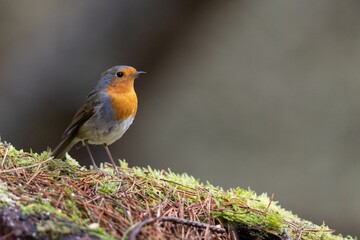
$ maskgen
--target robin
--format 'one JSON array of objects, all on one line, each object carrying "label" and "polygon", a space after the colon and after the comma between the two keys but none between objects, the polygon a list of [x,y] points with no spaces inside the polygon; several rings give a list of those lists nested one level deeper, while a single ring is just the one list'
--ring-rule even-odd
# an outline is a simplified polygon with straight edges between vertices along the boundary
[{"label": "robin", "polygon": [[132,123],[136,115],[138,104],[137,96],[134,87],[134,80],[141,75],[146,73],[142,71],[137,71],[134,67],[121,65],[122,66],[115,66],[102,73],[100,80],[92,91],[88,95],[85,104],[78,110],[70,124],[65,131],[59,144],[52,152],[52,156],[55,158],[63,159],[66,153],[75,145],[85,146],[96,171],[101,172],[96,164],[89,148],[89,144],[99,145],[103,145],[107,154],[113,165],[116,172],[118,172],[116,165],[109,150],[108,146],[120,138],[125,133]]}]

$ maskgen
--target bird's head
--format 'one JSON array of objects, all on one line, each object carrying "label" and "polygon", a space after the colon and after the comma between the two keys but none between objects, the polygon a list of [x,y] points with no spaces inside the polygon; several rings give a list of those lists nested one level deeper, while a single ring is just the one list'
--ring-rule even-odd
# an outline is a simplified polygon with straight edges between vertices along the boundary
[{"label": "bird's head", "polygon": [[118,65],[120,66],[115,66],[109,69],[102,73],[101,78],[98,84],[99,89],[100,88],[104,88],[111,87],[116,88],[120,91],[122,87],[125,90],[129,88],[133,88],[133,84],[135,79],[141,75],[147,74],[145,72],[141,71],[137,71],[134,67],[122,65]]}]

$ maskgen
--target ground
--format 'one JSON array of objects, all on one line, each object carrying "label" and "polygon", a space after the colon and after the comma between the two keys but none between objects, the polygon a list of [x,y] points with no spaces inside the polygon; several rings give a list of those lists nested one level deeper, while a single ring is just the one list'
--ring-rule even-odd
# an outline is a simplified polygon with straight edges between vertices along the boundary
[{"label": "ground", "polygon": [[0,239],[97,239],[265,239],[335,239],[353,239],[349,236],[344,237],[324,225],[318,226],[300,218],[281,207],[274,199],[274,194],[270,198],[265,194],[257,195],[254,191],[239,188],[224,190],[209,183],[203,183],[186,174],[176,174],[169,170],[156,170],[149,168],[129,167],[125,161],[120,161],[120,174],[115,173],[111,167],[105,164],[101,167],[107,174],[100,174],[93,170],[82,167],[68,155],[66,160],[52,159],[48,150],[40,154],[15,149],[11,144],[0,141]]}]

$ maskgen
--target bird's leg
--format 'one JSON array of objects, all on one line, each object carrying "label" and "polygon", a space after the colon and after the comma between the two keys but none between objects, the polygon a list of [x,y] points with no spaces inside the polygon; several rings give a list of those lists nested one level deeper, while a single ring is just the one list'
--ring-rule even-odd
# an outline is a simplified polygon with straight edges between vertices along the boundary
[{"label": "bird's leg", "polygon": [[91,160],[93,164],[93,166],[96,172],[101,173],[99,174],[104,174],[104,172],[97,166],[90,150],[90,147],[89,146],[86,142],[84,143],[89,155]]},{"label": "bird's leg", "polygon": [[117,166],[115,163],[115,161],[114,161],[109,149],[107,145],[108,144],[103,144],[103,148],[104,147],[107,154],[109,158],[110,159],[116,173],[119,173]]}]

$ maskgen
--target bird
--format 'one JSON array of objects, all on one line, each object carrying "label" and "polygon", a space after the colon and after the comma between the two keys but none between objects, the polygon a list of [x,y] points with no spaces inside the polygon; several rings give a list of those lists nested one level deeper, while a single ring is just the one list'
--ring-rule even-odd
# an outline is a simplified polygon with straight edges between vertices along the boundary
[{"label": "bird", "polygon": [[102,73],[100,79],[92,91],[88,94],[85,102],[82,106],[76,113],[71,122],[64,132],[60,142],[50,154],[56,159],[64,159],[66,154],[75,146],[85,146],[89,155],[95,170],[100,173],[102,172],[97,165],[91,152],[89,145],[102,145],[116,172],[118,172],[117,167],[108,147],[112,143],[121,138],[133,122],[137,112],[138,104],[137,95],[134,88],[134,83],[135,79],[147,73],[143,71],[137,71],[134,67],[123,65],[118,65],[111,68]]}]

